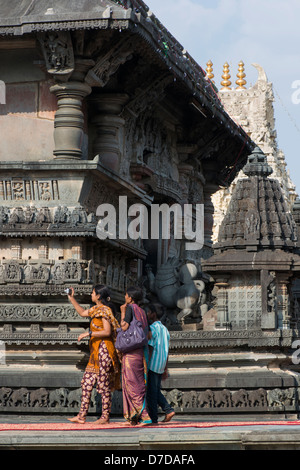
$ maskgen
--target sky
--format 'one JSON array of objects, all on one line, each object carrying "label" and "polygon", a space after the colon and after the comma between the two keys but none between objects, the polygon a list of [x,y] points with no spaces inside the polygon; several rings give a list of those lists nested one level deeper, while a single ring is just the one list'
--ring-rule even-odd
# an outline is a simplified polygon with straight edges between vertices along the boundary
[{"label": "sky", "polygon": [[149,8],[204,70],[209,59],[213,62],[216,86],[221,89],[220,82],[225,61],[230,65],[231,81],[235,83],[238,64],[242,59],[245,65],[247,89],[257,82],[258,72],[251,64],[257,63],[263,67],[270,83],[272,81],[275,101],[274,105],[278,148],[283,151],[292,182],[296,185],[296,191],[300,197],[300,53],[300,0],[144,0]]}]

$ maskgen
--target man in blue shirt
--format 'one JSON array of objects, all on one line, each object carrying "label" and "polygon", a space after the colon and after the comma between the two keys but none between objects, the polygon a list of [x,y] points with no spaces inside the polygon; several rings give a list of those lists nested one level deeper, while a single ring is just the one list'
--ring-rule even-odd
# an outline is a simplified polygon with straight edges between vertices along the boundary
[{"label": "man in blue shirt", "polygon": [[147,402],[148,412],[154,424],[158,422],[158,406],[160,406],[165,414],[164,422],[169,422],[175,414],[173,409],[164,396],[161,391],[161,381],[168,376],[167,368],[170,336],[168,329],[159,321],[161,315],[151,303],[146,309],[148,318],[150,325],[150,338],[148,342],[150,358],[148,372],[147,395]]}]

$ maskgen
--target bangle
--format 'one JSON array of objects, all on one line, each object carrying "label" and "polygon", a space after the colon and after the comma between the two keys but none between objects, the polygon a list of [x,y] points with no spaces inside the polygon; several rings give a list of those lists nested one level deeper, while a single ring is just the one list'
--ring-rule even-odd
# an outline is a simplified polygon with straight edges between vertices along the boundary
[{"label": "bangle", "polygon": [[93,331],[89,330],[89,335],[90,339],[92,336],[92,332]]}]

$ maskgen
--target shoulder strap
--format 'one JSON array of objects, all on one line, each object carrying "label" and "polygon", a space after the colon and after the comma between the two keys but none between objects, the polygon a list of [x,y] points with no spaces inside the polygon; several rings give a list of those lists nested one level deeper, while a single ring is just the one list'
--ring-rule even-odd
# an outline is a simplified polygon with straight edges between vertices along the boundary
[{"label": "shoulder strap", "polygon": [[136,304],[129,304],[132,312],[133,318],[135,318],[137,320],[135,312],[135,309],[136,307],[139,308]]}]

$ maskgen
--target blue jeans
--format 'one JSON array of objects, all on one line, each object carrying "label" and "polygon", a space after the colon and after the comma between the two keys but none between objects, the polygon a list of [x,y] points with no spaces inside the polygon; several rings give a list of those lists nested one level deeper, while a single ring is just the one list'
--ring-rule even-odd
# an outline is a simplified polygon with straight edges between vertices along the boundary
[{"label": "blue jeans", "polygon": [[165,413],[168,414],[174,411],[170,404],[169,404],[164,396],[161,391],[161,386],[162,374],[158,374],[150,370],[149,369],[148,375],[147,392],[147,396],[146,394],[148,412],[150,416],[153,423],[158,423],[158,406],[160,406]]}]

